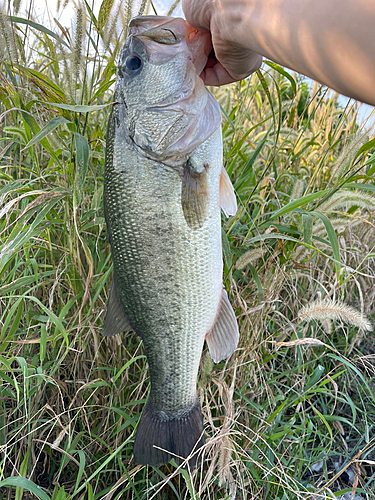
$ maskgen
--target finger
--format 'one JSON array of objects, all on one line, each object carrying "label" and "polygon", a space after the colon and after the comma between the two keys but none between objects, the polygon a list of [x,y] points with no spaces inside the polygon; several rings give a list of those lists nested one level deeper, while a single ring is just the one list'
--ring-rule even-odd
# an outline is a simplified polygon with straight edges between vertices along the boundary
[{"label": "finger", "polygon": [[202,0],[182,0],[182,9],[186,18],[187,22],[196,28],[204,32],[210,31],[210,20],[212,16],[212,11],[213,9],[212,2],[202,2]]},{"label": "finger", "polygon": [[206,66],[200,75],[200,76],[203,81],[205,85],[212,86],[219,86],[227,84],[236,81],[218,61],[217,63],[211,66]]},{"label": "finger", "polygon": [[248,76],[260,68],[263,57],[249,49],[241,47],[230,42],[221,39],[221,37],[217,34],[212,34],[212,41],[215,52],[216,58],[221,65],[223,66],[234,81],[246,78]]},{"label": "finger", "polygon": [[218,60],[214,63],[212,58],[209,59],[206,66],[200,75],[205,85],[214,86],[219,86],[238,81],[247,77],[260,68],[262,61],[262,57],[257,54],[252,53],[256,56],[252,58],[252,63],[248,67],[247,71],[243,73],[230,73]]}]

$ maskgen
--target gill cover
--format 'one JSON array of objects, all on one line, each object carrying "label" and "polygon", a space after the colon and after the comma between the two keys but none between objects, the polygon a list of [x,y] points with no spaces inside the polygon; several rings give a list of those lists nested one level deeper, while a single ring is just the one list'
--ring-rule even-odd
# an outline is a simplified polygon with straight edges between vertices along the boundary
[{"label": "gill cover", "polygon": [[221,121],[220,106],[206,88],[199,76],[206,63],[211,47],[209,34],[197,31],[180,18],[153,16],[139,16],[131,21],[126,42],[120,54],[116,94],[117,99],[125,103],[126,110],[127,132],[130,138],[146,155],[172,165],[181,163],[219,127]]}]

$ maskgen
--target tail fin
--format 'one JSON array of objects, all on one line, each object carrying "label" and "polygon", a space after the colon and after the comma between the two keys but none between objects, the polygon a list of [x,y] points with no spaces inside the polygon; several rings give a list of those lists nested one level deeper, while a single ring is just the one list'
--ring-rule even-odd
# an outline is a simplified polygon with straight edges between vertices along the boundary
[{"label": "tail fin", "polygon": [[203,435],[203,423],[200,404],[198,398],[196,403],[187,415],[181,418],[166,420],[162,420],[161,415],[154,411],[149,398],[144,409],[139,422],[136,433],[133,452],[134,454],[134,459],[137,464],[157,466],[162,465],[168,462],[173,458],[179,464],[192,454],[189,460],[189,467],[192,468],[198,467],[201,460],[202,453],[201,449],[205,442]]}]

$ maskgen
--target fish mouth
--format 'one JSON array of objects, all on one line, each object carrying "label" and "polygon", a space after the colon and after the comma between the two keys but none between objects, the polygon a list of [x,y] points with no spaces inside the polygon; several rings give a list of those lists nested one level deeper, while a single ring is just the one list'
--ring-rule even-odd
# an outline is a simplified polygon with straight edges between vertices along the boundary
[{"label": "fish mouth", "polygon": [[174,45],[179,43],[184,40],[188,32],[188,24],[181,18],[175,18],[164,16],[139,16],[134,18],[130,21],[128,34],[137,37],[150,40],[167,45]]},{"label": "fish mouth", "polygon": [[137,16],[130,21],[128,31],[128,36],[134,36],[143,41],[147,47],[148,42],[155,42],[158,44],[175,46],[179,44],[185,44],[192,62],[198,75],[202,72],[207,63],[208,57],[212,50],[212,43],[210,34],[197,30],[187,23],[184,19],[165,16]]}]

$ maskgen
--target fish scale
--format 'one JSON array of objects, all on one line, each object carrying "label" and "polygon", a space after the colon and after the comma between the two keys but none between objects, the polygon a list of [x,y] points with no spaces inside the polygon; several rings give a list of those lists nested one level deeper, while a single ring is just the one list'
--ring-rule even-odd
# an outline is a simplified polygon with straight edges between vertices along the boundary
[{"label": "fish scale", "polygon": [[[189,409],[196,398],[196,376],[203,345],[204,335],[212,327],[221,296],[222,284],[222,267],[220,234],[220,213],[218,209],[218,197],[211,196],[207,225],[199,231],[193,231],[187,226],[181,207],[180,194],[181,177],[169,167],[138,155],[128,144],[121,149],[127,149],[126,160],[114,158],[111,169],[106,169],[105,201],[108,225],[111,229],[112,257],[118,285],[117,290],[124,304],[125,312],[131,325],[142,336],[150,369],[152,383],[158,388],[151,391],[155,408],[173,412],[183,406]],[[211,160],[210,176],[216,177],[217,191],[221,166],[221,156],[216,154]],[[182,337],[177,350],[170,340],[171,336]],[[160,373],[160,366],[165,366],[165,359],[169,360],[168,370],[172,373]],[[208,160],[209,143],[203,146],[201,154]],[[220,129],[216,135],[211,137],[209,142],[220,141]],[[184,364],[183,376],[177,377],[171,375],[180,371]],[[167,395],[173,383],[173,398]],[[123,206],[128,207],[124,218]],[[158,383],[161,378],[163,383],[158,387]]]},{"label": "fish scale", "polygon": [[[221,207],[233,213],[233,189],[222,165],[222,142],[218,106],[199,79],[183,37],[174,36],[178,43],[185,43],[169,52],[164,46],[154,49],[160,33],[154,31],[150,46],[136,38],[138,26],[145,28],[151,22],[172,22],[174,31],[187,35],[189,28],[184,20],[149,16],[135,19],[120,58],[124,62],[118,73],[114,105],[108,127],[104,192],[105,215],[113,263],[113,280],[103,332],[107,337],[123,331],[135,330],[142,338],[150,372],[151,391],[137,428],[133,455],[137,463],[160,465],[174,456],[178,461],[187,458],[195,448],[201,448],[204,444],[201,412],[196,390],[199,365],[205,338],[215,362],[230,355],[238,343],[238,328],[234,314],[222,286]],[[138,57],[130,67],[142,67],[143,80],[127,74],[126,59]],[[146,103],[167,103],[163,109],[147,108]],[[229,192],[229,203],[223,195],[223,184]],[[192,467],[198,462],[196,456],[188,461]],[[153,62],[153,50],[157,51],[157,61]],[[154,102],[150,82],[154,83]],[[172,121],[165,124],[169,112]],[[173,78],[169,87],[164,81]],[[194,141],[191,152],[188,143]],[[165,30],[160,34],[165,41]]]}]

